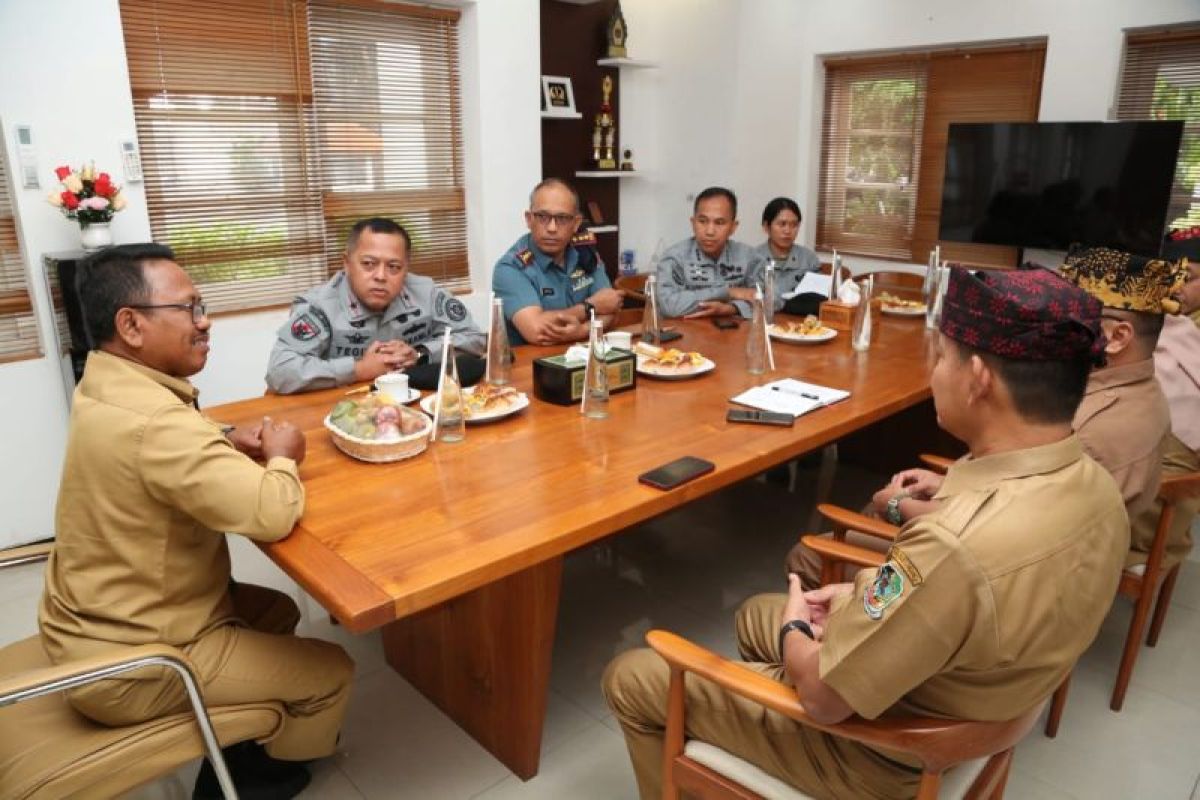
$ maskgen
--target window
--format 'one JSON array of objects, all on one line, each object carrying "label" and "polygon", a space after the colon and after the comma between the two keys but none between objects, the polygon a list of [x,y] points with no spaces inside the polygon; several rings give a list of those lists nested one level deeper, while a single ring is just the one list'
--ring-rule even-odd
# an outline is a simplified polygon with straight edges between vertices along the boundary
[{"label": "window", "polygon": [[411,268],[450,288],[469,288],[457,54],[457,12],[420,8],[398,15],[385,6],[348,6],[322,0],[310,3],[309,34],[325,229],[330,270],[341,268],[341,244],[354,221],[371,216],[392,216],[406,228],[414,241]]},{"label": "window", "polygon": [[1171,31],[1128,35],[1119,88],[1116,117],[1121,120],[1185,120],[1185,125],[1167,219],[1168,227],[1182,228],[1200,225],[1200,28],[1184,28]]},{"label": "window", "polygon": [[[983,49],[941,51],[864,59],[830,59],[826,61],[826,93],[818,206],[817,243],[819,247],[868,256],[923,262],[937,241],[948,124],[953,121],[1036,121],[1045,45],[1041,41]],[[992,264],[1015,264],[1014,249],[977,245],[942,244],[944,258]]]},{"label": "window", "polygon": [[[413,270],[466,284],[465,221],[458,221],[457,256],[445,243],[446,200],[425,188],[444,180],[443,172],[416,192],[404,180],[422,169],[435,172],[443,163],[422,160],[437,148],[422,151],[394,134],[388,95],[444,89],[424,76],[435,71],[454,87],[439,99],[455,108],[454,131],[458,131],[456,13],[361,1],[351,5],[299,0],[211,0],[200,5],[183,0],[121,0],[121,10],[153,238],[173,247],[215,312],[285,304],[338,269],[346,229],[355,218],[366,214],[388,216],[411,225],[419,258]],[[419,29],[431,19],[443,19],[452,31],[441,48],[405,47],[392,44],[406,19]],[[459,159],[461,140],[424,128]],[[342,51],[337,27],[348,20],[355,37]],[[460,165],[456,174],[459,218],[463,217]],[[428,114],[400,119],[399,125],[420,125]],[[310,41],[310,16],[317,31]]]},{"label": "window", "polygon": [[5,166],[4,154],[0,151],[0,363],[42,356],[36,319],[33,313],[24,260],[19,246],[11,186]]}]

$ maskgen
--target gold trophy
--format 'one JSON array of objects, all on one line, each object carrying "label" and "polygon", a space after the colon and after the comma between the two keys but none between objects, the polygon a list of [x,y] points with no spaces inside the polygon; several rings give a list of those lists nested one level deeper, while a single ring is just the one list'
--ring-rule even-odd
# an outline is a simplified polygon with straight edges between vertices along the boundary
[{"label": "gold trophy", "polygon": [[614,8],[607,25],[607,57],[612,58],[623,58],[627,56],[626,44],[628,31],[623,13],[618,2]]},{"label": "gold trophy", "polygon": [[613,82],[611,76],[606,75],[602,83],[603,97],[599,112],[596,116],[592,139],[593,151],[593,156],[597,169],[606,170],[612,170],[617,168],[617,163],[614,157],[615,129],[610,98],[613,88]]}]

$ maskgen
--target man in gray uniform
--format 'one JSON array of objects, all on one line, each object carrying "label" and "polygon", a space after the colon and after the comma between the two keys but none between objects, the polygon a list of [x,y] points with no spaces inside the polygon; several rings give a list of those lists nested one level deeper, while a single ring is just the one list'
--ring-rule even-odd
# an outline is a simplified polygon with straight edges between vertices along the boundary
[{"label": "man in gray uniform", "polygon": [[[296,299],[287,322],[279,329],[265,378],[271,391],[287,394],[371,380],[391,370],[406,369],[414,386],[436,382],[435,370],[421,365],[435,365],[441,360],[441,336],[449,327],[454,350],[476,356],[484,354],[487,338],[474,324],[463,302],[436,286],[431,278],[408,274],[411,241],[406,231],[390,219],[374,218],[357,221],[349,234],[342,272]],[[483,371],[465,367],[460,357],[460,373]]]},{"label": "man in gray uniform", "polygon": [[740,314],[749,318],[755,283],[759,281],[763,260],[751,247],[730,239],[737,228],[737,200],[733,192],[723,187],[708,187],[697,196],[691,221],[694,236],[679,242],[667,249],[659,261],[658,276],[660,310],[666,316],[691,318]]}]

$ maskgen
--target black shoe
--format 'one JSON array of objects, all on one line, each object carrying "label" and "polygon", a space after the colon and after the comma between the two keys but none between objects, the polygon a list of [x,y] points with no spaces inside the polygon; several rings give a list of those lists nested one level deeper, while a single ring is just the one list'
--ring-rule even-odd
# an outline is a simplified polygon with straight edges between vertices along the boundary
[{"label": "black shoe", "polygon": [[[245,742],[223,749],[222,753],[239,796],[243,800],[289,800],[299,794],[310,782],[311,777],[304,763],[279,760],[270,757],[261,746],[253,742]],[[224,800],[213,766],[206,757],[197,777],[193,793],[193,800]]]}]

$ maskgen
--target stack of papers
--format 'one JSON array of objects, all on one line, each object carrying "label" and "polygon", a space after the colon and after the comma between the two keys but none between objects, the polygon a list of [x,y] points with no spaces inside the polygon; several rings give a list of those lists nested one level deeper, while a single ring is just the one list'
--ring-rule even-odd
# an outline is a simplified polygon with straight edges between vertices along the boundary
[{"label": "stack of papers", "polygon": [[832,288],[832,275],[813,272],[806,272],[793,290],[780,296],[785,300],[790,299],[804,293],[817,293],[829,298]]},{"label": "stack of papers", "polygon": [[841,401],[851,394],[847,391],[808,383],[792,379],[783,379],[750,389],[732,398],[732,402],[767,411],[789,414],[796,417],[820,407]]}]

